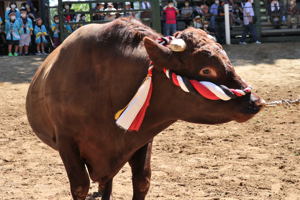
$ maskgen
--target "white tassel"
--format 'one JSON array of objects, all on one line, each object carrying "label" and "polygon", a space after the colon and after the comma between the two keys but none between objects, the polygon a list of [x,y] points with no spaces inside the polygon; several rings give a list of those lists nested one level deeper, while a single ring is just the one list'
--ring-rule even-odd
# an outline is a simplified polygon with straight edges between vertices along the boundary
[{"label": "white tassel", "polygon": [[117,119],[116,124],[122,128],[126,130],[128,130],[138,114],[141,109],[145,103],[147,99],[148,94],[150,89],[152,80],[151,76],[147,76],[144,81],[142,85],[139,88],[135,95],[129,103],[128,105],[120,116],[116,116]]}]

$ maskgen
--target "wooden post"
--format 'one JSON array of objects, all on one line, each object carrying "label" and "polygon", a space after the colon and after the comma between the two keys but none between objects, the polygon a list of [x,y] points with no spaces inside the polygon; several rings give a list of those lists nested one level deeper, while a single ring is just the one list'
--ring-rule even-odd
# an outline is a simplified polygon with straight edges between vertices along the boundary
[{"label": "wooden post", "polygon": [[153,1],[149,1],[151,2],[152,16],[152,25],[155,30],[160,33],[161,33],[161,22],[160,9],[159,0],[151,0]]},{"label": "wooden post", "polygon": [[[49,18],[46,17],[46,8],[45,3],[46,5],[46,0],[40,0],[39,4],[40,3],[39,7],[40,11],[40,14],[44,24],[46,24],[47,27],[49,27],[49,20],[45,20]],[[48,4],[49,6],[49,3]]]},{"label": "wooden post", "polygon": [[256,19],[257,19],[256,22],[255,27],[256,25],[257,36],[260,41],[261,39],[261,22],[260,3],[261,0],[254,0],[254,8]]},{"label": "wooden post", "polygon": [[58,0],[57,13],[58,11],[59,21],[60,37],[60,41],[62,42],[65,38],[64,28],[63,28],[64,26],[64,22],[65,24],[64,19],[63,13],[62,10],[63,12],[63,7],[62,0]]}]

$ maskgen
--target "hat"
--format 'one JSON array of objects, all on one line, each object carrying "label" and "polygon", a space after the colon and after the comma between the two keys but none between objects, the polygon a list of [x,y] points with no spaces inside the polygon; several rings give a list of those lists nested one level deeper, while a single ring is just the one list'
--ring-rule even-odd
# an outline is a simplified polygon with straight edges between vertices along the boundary
[{"label": "hat", "polygon": [[113,4],[114,3],[111,2],[107,3],[107,6],[113,6]]},{"label": "hat", "polygon": [[202,18],[198,15],[193,19],[200,19]]},{"label": "hat", "polygon": [[9,16],[13,14],[16,15],[16,12],[12,11],[10,11],[8,15],[9,15]]},{"label": "hat", "polygon": [[131,5],[131,3],[129,2],[125,2],[125,5]]},{"label": "hat", "polygon": [[27,12],[27,9],[25,7],[21,7],[20,12],[25,11],[23,12]]}]

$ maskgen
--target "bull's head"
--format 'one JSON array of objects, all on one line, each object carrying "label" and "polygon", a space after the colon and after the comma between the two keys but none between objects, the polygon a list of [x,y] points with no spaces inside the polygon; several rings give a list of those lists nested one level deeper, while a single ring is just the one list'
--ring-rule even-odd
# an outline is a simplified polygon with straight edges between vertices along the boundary
[{"label": "bull's head", "polygon": [[[201,30],[192,28],[189,28],[181,32],[175,34],[176,39],[167,46],[162,45],[147,37],[144,40],[145,47],[150,58],[153,62],[156,68],[162,69],[165,68],[172,70],[177,74],[188,78],[192,80],[205,81],[209,81],[218,85],[224,85],[229,88],[242,89],[249,87],[236,73],[228,57],[222,47],[208,34]],[[234,120],[239,122],[243,122],[249,119],[259,112],[264,105],[264,101],[253,93],[249,93],[241,97],[226,101],[219,100],[215,101],[206,99],[201,96],[183,92],[179,88],[173,87],[176,92],[176,100],[182,104],[177,106],[187,108],[179,118],[186,121],[201,123],[222,123]]]}]

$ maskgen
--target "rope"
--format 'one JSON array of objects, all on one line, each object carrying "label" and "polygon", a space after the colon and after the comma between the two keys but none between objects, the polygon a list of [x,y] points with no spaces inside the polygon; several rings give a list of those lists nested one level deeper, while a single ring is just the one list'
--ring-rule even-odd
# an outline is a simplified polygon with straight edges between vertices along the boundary
[{"label": "rope", "polygon": [[287,106],[291,106],[293,104],[299,105],[300,103],[300,99],[291,100],[289,99],[281,99],[283,100],[279,100],[268,102],[266,102],[266,106],[269,107],[282,106],[280,105]]}]

